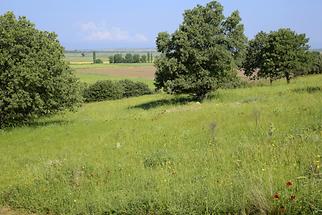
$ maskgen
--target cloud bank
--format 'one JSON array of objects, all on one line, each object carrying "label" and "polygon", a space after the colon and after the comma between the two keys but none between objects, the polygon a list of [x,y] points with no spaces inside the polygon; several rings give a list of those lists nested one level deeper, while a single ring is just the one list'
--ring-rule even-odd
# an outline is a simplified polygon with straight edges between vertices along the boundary
[{"label": "cloud bank", "polygon": [[105,24],[106,23],[85,22],[87,23],[82,23],[80,26],[81,30],[84,34],[84,39],[88,41],[93,41],[93,42],[97,41],[100,42],[104,41],[111,42],[148,42],[148,39],[144,34],[140,33],[131,34],[129,32],[117,27],[110,27]]}]

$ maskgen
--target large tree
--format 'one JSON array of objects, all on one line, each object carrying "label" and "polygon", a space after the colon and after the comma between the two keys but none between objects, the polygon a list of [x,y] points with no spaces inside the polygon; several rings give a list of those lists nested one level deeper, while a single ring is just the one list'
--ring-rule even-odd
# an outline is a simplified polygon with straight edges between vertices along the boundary
[{"label": "large tree", "polygon": [[197,99],[201,100],[211,91],[219,87],[222,82],[228,78],[237,67],[241,65],[244,56],[247,39],[244,34],[244,27],[241,23],[241,19],[238,11],[234,11],[228,18],[223,15],[223,6],[216,1],[212,1],[205,6],[200,5],[190,10],[185,10],[183,23],[178,28],[175,33],[171,34],[164,32],[159,33],[156,42],[158,50],[161,54],[155,62],[156,70],[155,84],[158,89],[163,89],[167,92],[172,93],[186,93],[193,94]]},{"label": "large tree", "polygon": [[269,78],[271,83],[274,79],[285,78],[288,84],[292,78],[307,65],[307,61],[309,56],[308,51],[308,40],[304,34],[298,34],[289,29],[278,29],[280,30],[267,33],[261,32],[256,35],[254,39],[250,41],[247,50],[246,58],[243,65],[246,75],[264,78]]},{"label": "large tree", "polygon": [[70,109],[78,105],[82,100],[80,95],[79,84],[69,67],[64,60],[64,50],[58,41],[56,34],[37,30],[34,25],[24,17],[16,18],[12,12],[8,12],[0,17],[0,128],[6,126],[11,125],[37,117],[44,115],[51,114],[61,110]]}]

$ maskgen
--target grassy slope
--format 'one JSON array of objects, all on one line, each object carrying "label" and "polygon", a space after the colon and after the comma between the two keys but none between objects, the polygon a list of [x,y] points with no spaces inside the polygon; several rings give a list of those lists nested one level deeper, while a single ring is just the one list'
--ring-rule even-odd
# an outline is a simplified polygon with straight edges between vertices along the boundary
[{"label": "grassy slope", "polygon": [[[135,214],[151,212],[176,214],[222,212],[260,209],[270,211],[282,205],[291,213],[298,211],[317,212],[322,209],[322,193],[321,170],[318,168],[322,153],[322,92],[296,92],[292,89],[313,86],[322,87],[322,76],[313,76],[305,78],[300,78],[287,85],[282,82],[275,83],[273,87],[264,87],[230,90],[221,90],[213,95],[213,99],[202,104],[174,100],[174,97],[162,94],[115,101],[86,104],[76,113],[67,113],[41,120],[32,126],[19,128],[0,132],[0,204],[40,213],[65,214],[99,214],[105,212],[113,212]],[[272,196],[275,192],[279,192],[281,199],[273,201]],[[289,189],[284,185],[289,179],[295,184]],[[296,201],[289,200],[291,194],[296,195]]]}]

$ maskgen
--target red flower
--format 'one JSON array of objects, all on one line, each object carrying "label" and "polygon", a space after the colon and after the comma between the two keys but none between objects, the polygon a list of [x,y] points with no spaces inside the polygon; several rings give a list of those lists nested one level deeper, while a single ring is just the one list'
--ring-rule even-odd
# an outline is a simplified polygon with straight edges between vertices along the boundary
[{"label": "red flower", "polygon": [[289,188],[293,186],[293,182],[292,181],[288,181],[286,184],[287,187]]},{"label": "red flower", "polygon": [[283,206],[282,205],[279,209],[280,214],[285,214],[286,212],[286,208]]},{"label": "red flower", "polygon": [[280,194],[279,193],[275,193],[273,196],[274,201],[275,200],[279,200],[280,198]]}]

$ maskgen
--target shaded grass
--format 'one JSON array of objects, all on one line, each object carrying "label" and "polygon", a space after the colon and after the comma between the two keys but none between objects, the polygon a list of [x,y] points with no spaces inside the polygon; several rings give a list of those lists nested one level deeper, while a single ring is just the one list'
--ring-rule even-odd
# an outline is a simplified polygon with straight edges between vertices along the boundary
[{"label": "shaded grass", "polygon": [[[0,132],[0,204],[43,214],[191,214],[232,213],[273,213],[285,207],[288,214],[302,214],[320,213],[322,208],[322,175],[320,166],[322,153],[322,93],[294,92],[294,89],[305,88],[309,86],[320,86],[322,76],[311,76],[294,80],[289,86],[279,81],[271,87],[267,86],[230,90],[220,90],[212,95],[212,99],[200,104],[168,95],[160,94],[116,101],[102,102],[84,105],[77,113],[66,113],[39,120],[39,126],[27,126]],[[277,192],[281,196],[279,200],[273,200],[273,195]],[[290,180],[294,183],[289,189],[285,183]],[[67,121],[71,123],[47,123],[51,121]],[[291,195],[296,195],[296,201],[289,200]]]}]

